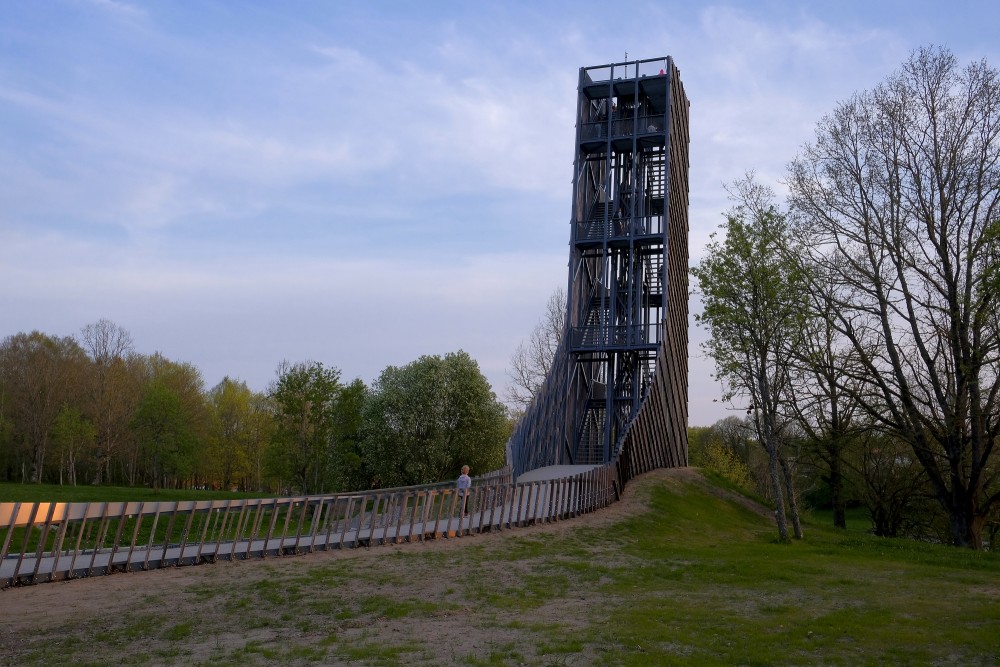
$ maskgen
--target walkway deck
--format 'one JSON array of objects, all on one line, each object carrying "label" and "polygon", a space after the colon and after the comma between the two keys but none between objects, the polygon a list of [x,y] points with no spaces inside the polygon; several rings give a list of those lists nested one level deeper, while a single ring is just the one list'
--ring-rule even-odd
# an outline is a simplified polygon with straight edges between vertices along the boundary
[{"label": "walkway deck", "polygon": [[0,503],[0,587],[196,563],[307,553],[318,550],[410,542],[501,530],[543,522],[558,521],[603,507],[618,498],[612,468],[605,466],[554,466],[525,473],[516,483],[497,478],[478,481],[466,499],[453,486],[417,487],[354,495],[230,501],[190,501],[175,503]]}]

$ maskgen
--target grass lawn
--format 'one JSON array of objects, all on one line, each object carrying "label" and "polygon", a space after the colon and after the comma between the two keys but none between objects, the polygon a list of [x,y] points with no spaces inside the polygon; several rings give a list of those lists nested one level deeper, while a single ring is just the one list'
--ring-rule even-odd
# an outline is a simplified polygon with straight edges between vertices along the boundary
[{"label": "grass lawn", "polygon": [[142,487],[123,487],[80,485],[76,486],[44,484],[27,484],[0,482],[0,502],[69,502],[174,501],[270,497],[259,493],[203,490],[169,489],[153,489]]},{"label": "grass lawn", "polygon": [[[846,531],[854,533],[867,533],[871,531],[872,523],[867,507],[848,507],[845,514],[846,524]],[[833,526],[833,513],[832,509],[814,509],[808,511],[809,515],[818,523],[822,525]]]},{"label": "grass lawn", "polygon": [[995,555],[900,540],[881,539],[851,531],[839,531],[812,520],[805,526],[806,540],[790,544],[776,543],[773,526],[764,523],[759,531],[738,509],[694,491],[660,487],[653,491],[650,505],[652,512],[623,523],[623,534],[633,538],[625,550],[644,561],[644,568],[620,579],[620,585],[644,591],[616,611],[623,622],[617,638],[622,648],[635,647],[607,664],[640,665],[666,664],[683,656],[697,662],[757,665],[780,664],[998,664],[1000,660],[1000,559]]},{"label": "grass lawn", "polygon": [[[276,560],[210,565],[0,591],[0,605],[12,618],[0,635],[0,664],[347,665],[773,665],[1000,665],[1000,556],[840,531],[814,520],[807,523],[805,542],[777,544],[772,521],[727,498],[699,476],[659,470],[632,483],[624,501],[607,510],[549,526],[455,540]],[[85,600],[82,611],[52,616],[52,608]]]}]

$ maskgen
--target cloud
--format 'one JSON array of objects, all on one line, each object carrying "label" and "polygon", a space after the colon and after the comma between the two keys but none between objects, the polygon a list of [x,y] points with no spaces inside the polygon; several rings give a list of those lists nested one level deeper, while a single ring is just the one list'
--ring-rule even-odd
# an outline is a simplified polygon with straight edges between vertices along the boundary
[{"label": "cloud", "polygon": [[[348,210],[347,215],[365,215],[372,200],[382,194],[414,203],[499,190],[562,196],[571,175],[569,151],[572,136],[572,78],[543,76],[525,85],[509,72],[502,76],[447,77],[422,64],[403,61],[388,67],[350,47],[312,45],[300,49],[319,58],[305,63],[292,56],[252,75],[237,99],[216,101],[213,91],[160,105],[136,95],[110,99],[79,88],[49,93],[5,87],[0,93],[21,110],[20,118],[37,134],[50,136],[53,148],[41,159],[31,149],[0,156],[0,170],[18,173],[42,199],[75,210],[74,219],[118,226],[138,236],[198,217],[208,220],[252,216],[290,198],[302,185],[325,184],[329,192],[352,191],[358,197],[326,197],[325,206]],[[12,191],[10,215],[26,217],[39,210],[35,202]],[[453,49],[450,58],[488,60],[484,52],[462,53]],[[262,107],[256,90],[263,90],[271,106]],[[225,68],[209,78],[220,80],[229,74]]]},{"label": "cloud", "polygon": [[124,2],[120,0],[83,0],[88,4],[112,15],[130,19],[142,18],[146,16],[146,12],[133,4]]},{"label": "cloud", "polygon": [[[551,288],[565,283],[577,68],[633,57],[675,56],[691,100],[690,247],[695,262],[729,204],[722,186],[751,169],[780,192],[785,166],[836,102],[883,79],[915,45],[910,39],[954,35],[993,48],[990,16],[963,19],[958,11],[921,6],[927,17],[873,6],[854,16],[838,6],[624,3],[606,21],[603,4],[398,6],[304,3],[293,12],[256,5],[168,6],[77,0],[74,12],[58,16],[27,2],[5,14],[10,49],[0,48],[0,287],[9,331],[38,328],[63,335],[105,316],[132,330],[138,343],[200,366],[210,382],[235,374],[262,388],[279,359],[317,358],[368,378],[386,365],[464,347],[502,384],[508,356],[540,317]],[[717,394],[696,345],[703,332],[691,329],[692,413],[708,424]]]},{"label": "cloud", "polygon": [[[541,314],[547,292],[536,294],[538,285],[549,289],[563,280],[565,257],[537,254],[464,256],[452,264],[431,264],[417,256],[409,260],[333,258],[318,260],[274,257],[249,264],[222,256],[211,262],[187,262],[146,254],[119,255],[102,244],[71,239],[57,234],[25,235],[0,231],[0,299],[14,309],[35,308],[34,328],[65,336],[104,316],[130,330],[141,353],[161,352],[173,359],[194,363],[212,384],[226,375],[242,377],[257,389],[264,389],[278,361],[314,359],[342,368],[347,376],[372,380],[387,365],[404,364],[424,354],[441,354],[463,348],[475,357],[498,392],[502,391],[509,354]],[[72,304],[58,312],[49,309],[56,304]]]}]

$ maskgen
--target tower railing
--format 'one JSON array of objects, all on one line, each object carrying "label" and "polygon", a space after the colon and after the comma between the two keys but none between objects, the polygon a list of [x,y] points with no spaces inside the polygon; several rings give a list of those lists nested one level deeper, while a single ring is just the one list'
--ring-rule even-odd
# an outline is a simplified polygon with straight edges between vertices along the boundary
[{"label": "tower railing", "polygon": [[643,325],[584,325],[570,328],[570,343],[572,348],[577,351],[595,348],[635,347],[645,345],[655,348],[661,341],[663,326],[660,322]]},{"label": "tower railing", "polygon": [[665,124],[665,114],[660,114],[639,116],[637,124],[635,119],[631,117],[621,117],[613,118],[610,124],[610,130],[608,130],[608,123],[606,119],[582,123],[581,128],[581,139],[587,141],[599,140],[607,137],[609,132],[612,139],[620,137],[631,137],[636,131],[639,135],[664,133]]},{"label": "tower railing", "polygon": [[579,221],[575,223],[575,237],[576,242],[601,241],[605,239],[626,238],[630,236],[663,236],[663,217],[659,215],[651,215],[642,217],[626,218],[616,218]]}]

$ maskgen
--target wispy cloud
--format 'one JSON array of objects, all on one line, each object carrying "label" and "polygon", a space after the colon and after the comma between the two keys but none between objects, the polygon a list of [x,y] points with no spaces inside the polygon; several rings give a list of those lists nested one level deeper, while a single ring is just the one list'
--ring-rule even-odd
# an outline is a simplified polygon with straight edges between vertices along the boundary
[{"label": "wispy cloud", "polygon": [[[0,292],[7,334],[37,328],[63,335],[103,316],[121,322],[141,345],[200,366],[210,382],[235,374],[263,387],[280,358],[317,358],[369,379],[385,365],[465,346],[500,389],[508,356],[536,322],[552,289],[565,283],[577,68],[633,57],[675,56],[691,100],[691,254],[696,259],[729,204],[722,186],[750,169],[779,190],[786,164],[836,102],[882,79],[915,47],[930,40],[995,58],[995,8],[970,17],[932,3],[873,3],[862,12],[827,3],[805,6],[781,1],[762,5],[623,2],[612,11],[600,3],[386,6],[306,1],[291,11],[265,4],[164,5],[112,0],[70,0],[58,14],[35,2],[6,7],[0,47]],[[717,391],[695,345],[703,334],[693,328],[691,388],[694,423],[711,422]]]},{"label": "wispy cloud", "polygon": [[131,3],[123,2],[120,0],[81,0],[84,2],[101,10],[117,16],[124,17],[132,19],[145,17],[147,12]]}]

